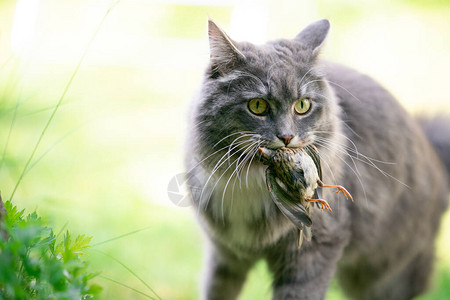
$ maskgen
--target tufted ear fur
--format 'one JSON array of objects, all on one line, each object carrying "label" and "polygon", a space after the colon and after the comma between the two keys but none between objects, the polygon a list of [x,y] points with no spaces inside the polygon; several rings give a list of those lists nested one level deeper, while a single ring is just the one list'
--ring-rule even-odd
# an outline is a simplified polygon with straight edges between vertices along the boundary
[{"label": "tufted ear fur", "polygon": [[213,74],[219,75],[223,75],[235,67],[237,64],[245,59],[245,57],[241,51],[237,48],[235,44],[222,29],[220,29],[210,18],[208,21],[208,30],[210,50],[210,58],[212,70]]},{"label": "tufted ear fur", "polygon": [[327,36],[330,28],[330,24],[328,20],[324,19],[315,22],[309,25],[298,34],[295,39],[311,49],[313,56],[317,55]]}]

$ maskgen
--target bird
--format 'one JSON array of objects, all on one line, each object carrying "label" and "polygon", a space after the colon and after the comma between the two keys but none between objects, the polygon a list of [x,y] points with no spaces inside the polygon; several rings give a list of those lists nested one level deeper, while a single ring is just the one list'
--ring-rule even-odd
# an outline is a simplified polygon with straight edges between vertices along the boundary
[{"label": "bird", "polygon": [[258,148],[263,163],[269,167],[266,170],[266,183],[269,191],[274,202],[279,209],[298,229],[297,242],[298,249],[300,248],[304,238],[310,242],[312,235],[311,228],[312,222],[310,215],[310,203],[316,203],[322,210],[326,209],[332,212],[331,207],[328,202],[321,197],[321,191],[317,188],[337,188],[336,193],[341,193],[348,199],[353,200],[352,196],[343,186],[337,185],[327,185],[322,182],[322,173],[319,154],[317,148],[313,147],[293,148],[282,147],[274,150],[269,148],[263,147]]}]

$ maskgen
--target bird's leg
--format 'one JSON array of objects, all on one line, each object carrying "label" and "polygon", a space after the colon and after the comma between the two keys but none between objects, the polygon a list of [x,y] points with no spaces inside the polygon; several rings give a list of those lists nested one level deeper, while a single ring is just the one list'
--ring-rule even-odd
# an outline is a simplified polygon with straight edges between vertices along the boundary
[{"label": "bird's leg", "polygon": [[353,199],[351,195],[343,186],[337,185],[326,185],[322,182],[319,179],[318,184],[318,186],[321,188],[335,188],[338,190],[334,192],[338,193],[336,194],[342,193],[345,197],[346,199],[350,199],[353,203]]},{"label": "bird's leg", "polygon": [[320,204],[321,206],[322,211],[324,209],[328,209],[331,213],[332,211],[332,210],[330,206],[326,200],[320,199],[306,199],[306,202],[315,202]]}]

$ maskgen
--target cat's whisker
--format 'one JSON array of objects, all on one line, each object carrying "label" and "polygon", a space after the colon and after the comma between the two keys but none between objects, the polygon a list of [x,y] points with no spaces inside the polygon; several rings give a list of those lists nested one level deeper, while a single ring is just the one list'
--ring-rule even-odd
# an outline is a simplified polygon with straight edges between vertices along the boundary
[{"label": "cat's whisker", "polygon": [[[333,153],[337,156],[354,172],[357,177],[360,174],[355,165],[355,169],[353,168],[344,160],[342,158],[339,154],[343,154],[349,157],[353,162],[353,157],[346,152],[336,148],[331,145],[324,142],[324,141],[317,140],[313,143],[319,146],[328,150]],[[336,153],[337,150],[338,153]]]},{"label": "cat's whisker", "polygon": [[246,139],[248,140],[240,141],[240,142],[235,144],[233,147],[227,146],[228,149],[225,154],[223,154],[221,158],[218,161],[215,166],[214,166],[212,171],[214,171],[223,164],[221,164],[221,163],[223,159],[223,162],[229,161],[231,155],[230,155],[233,150],[236,149],[243,144],[250,142],[250,140]]},{"label": "cat's whisker", "polygon": [[[227,168],[224,171],[219,178],[218,178],[209,195],[209,199],[210,198],[217,185],[220,181],[222,177],[226,174],[231,167],[232,167],[234,163],[236,166],[237,167],[239,160],[253,144],[249,144],[251,145],[246,145],[243,149],[243,151],[239,158],[234,160],[232,164]],[[225,186],[224,190],[225,192],[229,181],[233,175],[236,171],[237,170],[234,170],[230,177]],[[224,196],[222,196],[222,217],[224,217],[223,214],[223,206]],[[234,153],[236,154],[239,150]]]},{"label": "cat's whisker", "polygon": [[[209,183],[212,177],[218,170],[212,171],[210,175],[204,185],[202,191],[200,195],[200,203],[203,209],[207,207],[212,194],[221,177],[226,173],[226,171],[232,167],[232,165],[229,166],[228,166],[220,177],[216,180],[214,185],[211,190],[207,198],[205,199],[203,196],[203,194]],[[226,160],[222,163],[222,164],[226,162]],[[238,151],[237,149],[236,153]]]},{"label": "cat's whisker", "polygon": [[363,139],[361,135],[360,135],[352,128],[351,127],[347,122],[347,121],[351,121],[349,119],[345,119],[341,118],[342,119],[337,121],[340,122],[342,124],[351,132],[357,137],[360,139]]},{"label": "cat's whisker", "polygon": [[[239,177],[239,171],[238,173],[234,180],[232,188],[231,205],[232,207],[232,204],[234,200],[234,193],[235,187],[237,180]],[[263,142],[261,142],[255,146],[253,151],[256,153],[258,153],[258,148],[261,144]],[[251,163],[250,161],[249,168]],[[241,171],[243,168],[242,166]],[[240,179],[239,182],[241,182]],[[247,176],[248,178],[248,173]],[[230,209],[231,212],[231,207]]]},{"label": "cat's whisker", "polygon": [[[341,124],[345,126],[349,130],[357,137],[361,139],[363,138],[353,129],[346,123],[351,120],[350,119],[346,119],[341,116],[340,119],[336,119],[332,121],[326,122],[324,122],[319,125],[324,126],[332,125],[332,126],[336,124],[336,122]],[[323,129],[316,125],[317,126],[312,127],[312,129],[310,130],[320,129],[324,130]],[[336,133],[335,131],[331,132],[330,130],[330,133]],[[316,92],[311,92],[314,93]],[[332,101],[334,100],[329,100]]]},{"label": "cat's whisker", "polygon": [[339,121],[341,123],[357,137],[360,139],[363,139],[361,135],[360,135],[352,128],[351,127],[348,123],[347,125],[347,121],[349,121],[349,119],[343,119]]},{"label": "cat's whisker", "polygon": [[325,82],[325,80],[323,79],[313,79],[315,80],[311,80],[302,85],[301,87],[302,91],[307,86],[312,83],[317,82]]},{"label": "cat's whisker", "polygon": [[299,82],[299,85],[301,85],[306,76],[314,69],[316,69],[316,67],[311,67],[302,77]]},{"label": "cat's whisker", "polygon": [[362,101],[347,89],[341,85],[332,81],[331,81],[327,79],[316,79],[318,80],[313,80],[308,82],[304,85],[301,87],[305,87],[310,84],[316,82],[327,82],[332,84],[342,89],[348,93],[354,98],[358,101],[361,102],[363,102]]},{"label": "cat's whisker", "polygon": [[322,137],[319,138],[324,139],[324,140],[336,144],[344,149],[353,153],[358,156],[360,156],[370,161],[388,165],[395,165],[398,163],[393,162],[389,162],[376,159],[365,155],[361,153],[356,150],[356,152],[354,149],[336,142],[332,141],[329,139]]},{"label": "cat's whisker", "polygon": [[218,142],[214,144],[212,148],[214,148],[223,141],[228,138],[235,135],[240,134],[244,134],[251,133],[251,131],[238,131],[240,132],[235,132],[228,135],[219,140]]},{"label": "cat's whisker", "polygon": [[[218,169],[228,160],[230,159],[231,155],[233,155],[239,151],[238,147],[247,143],[252,142],[254,137],[260,137],[256,134],[244,134],[238,137],[232,141],[232,144],[226,146],[216,151],[212,154],[207,157],[208,158],[224,149],[228,148],[228,150],[217,162],[213,168],[210,175],[207,180],[202,189],[200,197],[200,202],[204,203],[203,200],[203,196],[205,189]],[[241,133],[247,133],[251,131],[242,131],[236,133],[230,134],[220,140],[222,141],[228,137]],[[234,143],[238,140],[248,136],[251,138],[244,141],[240,141],[239,143]],[[238,149],[233,154],[232,151],[236,149]],[[206,160],[206,158],[199,163],[197,165]],[[231,163],[229,167],[231,167]],[[224,159],[227,158],[227,160]]]},{"label": "cat's whisker", "polygon": [[226,95],[228,96],[230,91],[231,86],[234,81],[240,77],[241,76],[236,76],[230,80],[228,78],[226,79],[229,80],[229,83],[228,83]]},{"label": "cat's whisker", "polygon": [[[200,197],[200,201],[205,201],[203,197],[203,194],[211,179],[220,168],[227,160],[223,160],[219,165],[219,161],[214,168],[211,172],[211,173],[203,187]],[[210,192],[206,200],[204,207],[206,207],[208,204],[212,194],[215,188],[220,181],[220,180],[229,169],[235,164],[237,160],[236,160],[231,163],[215,181],[215,183]],[[238,147],[243,144],[247,143],[252,142],[251,140],[247,140],[245,141],[234,145],[233,150],[237,148],[237,150],[231,155],[233,155],[239,152],[240,150]],[[247,145],[243,147],[245,149],[247,148],[251,145]],[[228,154],[224,154],[220,160],[221,160]]]},{"label": "cat's whisker", "polygon": [[257,76],[253,74],[249,73],[251,72],[238,71],[233,72],[236,73],[243,77],[249,77],[255,79],[261,83],[263,87],[264,86],[265,86],[264,82]]},{"label": "cat's whisker", "polygon": [[308,93],[314,94],[319,96],[330,101],[332,101],[334,100],[329,97],[317,92],[313,91],[308,91]]},{"label": "cat's whisker", "polygon": [[266,87],[266,86],[262,80],[258,77],[256,75],[252,74],[249,72],[239,71],[235,70],[232,75],[234,75],[235,76],[230,79],[230,77],[231,75],[227,77],[226,76],[223,80],[219,80],[219,81],[224,82],[228,82],[227,90],[226,94],[228,95],[230,90],[230,88],[233,82],[238,79],[242,77],[248,77],[254,79],[259,82],[262,86]]},{"label": "cat's whisker", "polygon": [[[371,166],[377,169],[378,167],[371,162],[370,158],[367,157],[356,151],[356,152],[352,149],[348,147],[342,145],[329,139],[323,138],[318,137],[317,140],[342,153],[347,155],[352,161],[355,167],[356,171],[360,174],[356,164],[354,160],[356,160],[362,162]],[[358,157],[360,156],[364,158],[370,162],[369,164]],[[355,156],[348,152],[352,152],[356,153],[356,156]]]},{"label": "cat's whisker", "polygon": [[[249,140],[253,140],[251,139],[256,135],[252,134],[246,134],[242,135],[242,136],[235,139],[231,142],[229,147],[232,147],[235,141],[240,139],[241,138],[245,137],[250,136]],[[228,151],[228,161],[230,158],[230,154]]]},{"label": "cat's whisker", "polygon": [[[260,135],[255,135],[251,137],[250,140],[257,141],[259,142],[260,140]],[[239,171],[237,174],[237,177],[240,177]]]},{"label": "cat's whisker", "polygon": [[204,120],[202,121],[201,121],[195,124],[192,124],[192,127],[189,129],[193,130],[197,128],[198,126],[203,124],[208,121],[210,120]]},{"label": "cat's whisker", "polygon": [[346,88],[339,84],[335,82],[331,81],[327,79],[326,81],[329,83],[330,83],[342,89],[352,96],[353,98],[362,103],[362,101],[352,93]]},{"label": "cat's whisker", "polygon": [[[354,147],[352,148],[345,144],[332,140],[334,143],[339,145],[348,149],[352,149],[354,151],[359,154],[360,153],[357,148],[355,143],[349,138],[345,135],[340,135],[338,136],[345,137],[348,142]],[[327,134],[332,135],[336,134],[334,132],[324,131],[312,131],[310,132],[316,134],[316,136],[316,137],[325,139],[330,140],[328,137],[317,135],[318,134]]]},{"label": "cat's whisker", "polygon": [[[322,137],[316,136],[316,141],[320,142],[325,143],[334,149],[340,146],[338,143]],[[356,164],[353,156],[351,155],[346,151],[345,152],[345,154],[347,154],[350,158],[355,168],[356,172],[360,175],[359,169],[358,168]],[[340,149],[339,150],[340,152],[344,151],[344,150]],[[331,142],[328,142],[329,141]]]},{"label": "cat's whisker", "polygon": [[255,148],[254,153],[251,158],[249,163],[248,164],[246,175],[246,186],[248,189],[248,178],[250,167],[253,161],[253,160],[258,153],[259,153],[258,149],[262,142],[260,142]]},{"label": "cat's whisker", "polygon": [[328,132],[318,131],[313,131],[315,132],[311,132],[316,136],[313,138],[318,139],[320,139],[333,142],[336,145],[342,148],[346,148],[345,149],[354,151],[357,155],[359,155],[361,154],[356,147],[354,148],[351,147],[345,144],[338,142],[337,141],[324,136],[318,135],[319,134],[327,133]]},{"label": "cat's whisker", "polygon": [[[221,203],[222,215],[223,220],[224,218],[224,200],[227,188],[229,183],[234,175],[237,174],[238,171],[240,166],[245,163],[245,158],[243,161],[239,162],[240,158],[244,155],[248,156],[248,150],[253,148],[255,145],[259,143],[260,142],[255,142],[245,148],[239,158],[236,162],[236,167],[234,171],[232,172],[227,181],[223,190]],[[221,177],[226,173],[227,172],[224,172]]]},{"label": "cat's whisker", "polygon": [[[247,156],[244,157],[244,162],[240,168],[240,169],[237,174],[237,178],[239,179],[239,184],[241,189],[242,187],[242,182],[240,172],[242,175],[242,171],[243,172],[247,162],[251,157],[252,156],[254,151],[256,150],[257,152],[257,147],[259,147],[260,143],[259,139],[248,152],[249,152]],[[247,186],[248,188],[248,183]]]},{"label": "cat's whisker", "polygon": [[[239,157],[237,158],[236,163],[236,168],[235,172],[236,170],[237,172],[238,166],[240,166],[242,157],[245,155],[247,149],[252,146],[255,142],[254,140],[253,143],[249,145],[250,146],[245,148],[245,149]],[[237,177],[239,175],[238,171],[237,173]]]},{"label": "cat's whisker", "polygon": [[352,157],[356,159],[360,160],[359,156],[369,161],[376,161],[387,164],[394,164],[396,163],[385,162],[374,159],[364,155],[356,150],[356,151],[352,148],[332,140],[324,137],[316,136],[316,140],[320,141],[325,142],[335,147],[341,151],[345,151]]},{"label": "cat's whisker", "polygon": [[[317,153],[321,161],[322,162],[326,165],[331,175],[332,181],[333,182],[337,182],[336,178],[327,160],[328,160],[329,157],[325,154],[320,152],[321,151],[317,151]],[[338,196],[337,201],[337,214],[339,214],[340,208],[340,199]],[[311,151],[315,151],[310,146],[306,146]]]},{"label": "cat's whisker", "polygon": [[[324,156],[321,152],[317,151],[317,153],[322,162],[323,161],[327,167],[330,172],[333,182],[335,182],[337,181],[331,168],[327,161],[324,157]],[[308,146],[304,147],[308,149],[311,151],[316,151],[313,148],[308,145]]]},{"label": "cat's whisker", "polygon": [[[227,159],[230,166],[231,163],[231,153],[229,152],[227,152],[227,157],[228,155]],[[253,142],[255,141],[251,138],[250,138],[246,141],[249,142]],[[241,156],[239,156],[237,160],[237,162],[238,164],[241,158]]]},{"label": "cat's whisker", "polygon": [[251,139],[247,139],[243,141],[239,141],[241,139],[245,138],[249,136],[252,136],[252,134],[243,134],[237,137],[230,143],[225,147],[229,149],[228,150],[225,154],[224,156],[228,156],[228,157],[230,156],[226,154],[236,148],[235,145],[236,142],[238,141],[240,142],[236,144],[240,144],[241,142],[245,142],[250,140]]},{"label": "cat's whisker", "polygon": [[[376,160],[364,155],[358,151],[358,150],[355,143],[349,138],[343,134],[337,134],[347,139],[347,141],[351,143],[354,148],[352,150],[352,148],[325,137],[318,136],[317,133],[334,134],[336,134],[334,132],[324,131],[311,131],[311,133],[316,134],[314,139],[318,140],[323,139],[331,143],[336,146],[337,145],[341,147],[346,150],[350,151],[356,155],[356,157],[352,156],[349,156],[359,160],[359,156],[361,156],[366,159],[370,161],[371,160],[376,161],[378,160]],[[353,162],[357,171],[359,172],[354,161],[352,160]],[[386,162],[378,161],[386,164],[393,164]]]},{"label": "cat's whisker", "polygon": [[365,164],[373,167],[386,177],[389,177],[395,180],[405,186],[408,187],[407,185],[400,180],[383,170],[378,167],[373,161],[378,161],[361,154],[358,154],[362,157],[366,159],[367,160],[363,160],[358,157],[355,157],[349,153],[344,149],[339,148],[339,145],[336,146],[333,142],[324,140],[321,141],[325,143],[331,147],[335,147],[336,150],[347,155],[352,158],[353,158]]},{"label": "cat's whisker", "polygon": [[[197,167],[208,159],[213,157],[215,155],[227,148],[228,148],[228,145],[227,145],[215,151],[207,156],[197,163],[186,172],[187,174],[191,174]],[[186,178],[189,178],[194,175],[190,175]]]},{"label": "cat's whisker", "polygon": [[[327,124],[334,125],[334,122],[338,122],[342,124],[356,136],[361,139],[363,138],[352,128],[347,124],[348,119],[345,119],[341,117],[339,120],[333,120],[333,122],[331,122],[323,124],[324,125],[329,125]],[[328,100],[328,101],[333,102],[336,100],[314,91],[310,91],[307,93],[309,93],[320,96],[321,97]]]},{"label": "cat's whisker", "polygon": [[353,156],[346,151],[341,149],[336,149],[336,150],[349,156],[350,157],[352,157],[360,162],[372,167],[379,171],[381,174],[394,180],[408,188],[410,188],[407,184],[403,182],[394,176],[383,170],[378,167],[371,159],[364,157],[367,161],[361,159]]},{"label": "cat's whisker", "polygon": [[[227,154],[225,153],[216,164],[204,185],[202,189],[202,191],[200,195],[200,201],[203,201],[203,196],[205,189],[208,185],[211,179],[220,167],[226,162],[227,162],[227,159],[224,160],[224,156],[225,158]],[[246,144],[244,143],[252,142],[248,140],[238,144],[236,144],[233,149],[233,150],[239,147],[239,145]],[[225,171],[231,168],[232,164],[225,169]],[[238,149],[232,154],[235,154],[240,151]],[[211,197],[212,192],[211,192],[208,198],[208,202],[209,200],[210,195]],[[220,178],[216,181],[218,182],[223,175],[219,177]]]},{"label": "cat's whisker", "polygon": [[[368,203],[366,191],[365,187],[360,176],[340,155],[336,153],[336,157],[340,159],[355,175],[360,184],[361,187],[363,191],[365,200],[366,201],[366,205],[368,208]],[[332,151],[334,150],[325,145],[321,144],[322,143],[317,141],[314,143],[324,148],[330,150],[328,151]]]},{"label": "cat's whisker", "polygon": [[[354,148],[354,150],[358,153],[360,153],[357,148],[356,144],[353,141],[353,140],[348,137],[344,134],[336,132],[324,131],[313,131],[310,133],[320,133],[333,135],[337,135],[344,138],[345,139],[350,143],[351,143]],[[322,137],[325,138],[327,137]]]},{"label": "cat's whisker", "polygon": [[214,172],[218,169],[226,162],[228,162],[229,166],[231,165],[230,161],[231,157],[232,156],[238,152],[239,152],[239,147],[246,144],[250,143],[251,141],[247,139],[247,140],[239,142],[240,143],[235,144],[232,148],[228,147],[229,148],[227,152],[224,154],[222,156],[217,162],[213,169],[211,170]]}]

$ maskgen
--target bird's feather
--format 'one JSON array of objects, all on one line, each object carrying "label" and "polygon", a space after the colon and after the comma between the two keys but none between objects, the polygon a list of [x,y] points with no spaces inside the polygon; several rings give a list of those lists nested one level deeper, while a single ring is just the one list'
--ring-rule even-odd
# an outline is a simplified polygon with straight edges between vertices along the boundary
[{"label": "bird's feather", "polygon": [[[313,148],[305,147],[304,149],[307,154],[311,157],[316,167],[318,174],[319,180],[322,181],[322,174],[320,158],[318,152],[318,151],[315,147]],[[322,199],[322,192],[320,189],[316,189],[313,196],[315,200],[316,199]],[[318,203],[316,203],[317,207],[321,207],[322,206]]]},{"label": "bird's feather", "polygon": [[304,226],[308,226],[308,227],[312,225],[312,221],[303,205],[299,202],[294,202],[289,198],[291,198],[281,186],[277,183],[275,178],[272,174],[269,167],[266,172],[266,182],[270,192],[272,198],[274,202],[280,210],[293,224],[301,230]]},{"label": "bird's feather", "polygon": [[317,149],[313,148],[312,149],[308,147],[303,148],[306,152],[312,159],[316,167],[318,174],[320,180],[322,180],[322,173],[320,159],[319,154]]}]

